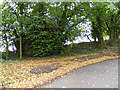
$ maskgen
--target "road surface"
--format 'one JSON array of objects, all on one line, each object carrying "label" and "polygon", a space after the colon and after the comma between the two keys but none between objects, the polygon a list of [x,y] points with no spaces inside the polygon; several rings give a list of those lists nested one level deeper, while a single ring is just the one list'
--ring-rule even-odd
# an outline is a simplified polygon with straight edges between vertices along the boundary
[{"label": "road surface", "polygon": [[111,59],[113,60],[109,60],[94,64],[90,65],[77,69],[72,72],[71,72],[65,76],[57,79],[50,84],[48,84],[42,87],[43,88],[118,88],[118,59]]}]

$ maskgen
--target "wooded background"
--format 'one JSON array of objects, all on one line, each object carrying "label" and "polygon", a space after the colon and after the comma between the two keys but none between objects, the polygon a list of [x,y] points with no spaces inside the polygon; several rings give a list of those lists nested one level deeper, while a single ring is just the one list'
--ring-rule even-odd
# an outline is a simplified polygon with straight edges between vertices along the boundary
[{"label": "wooded background", "polygon": [[[1,26],[2,28],[2,41],[6,48],[6,59],[8,59],[8,53],[9,55],[8,46],[13,45],[17,48],[16,53],[20,53],[22,59],[22,55],[25,56],[46,56],[59,53],[63,54],[71,49],[71,45],[64,45],[66,41],[71,41],[75,40],[75,37],[80,36],[83,31],[82,28],[78,28],[80,23],[85,23],[89,21],[92,23],[91,28],[92,26],[91,35],[94,40],[94,42],[97,42],[98,48],[105,48],[106,43],[105,42],[103,38],[105,36],[109,36],[109,42],[106,44],[112,45],[116,44],[116,43],[119,38],[120,34],[120,2],[3,2],[0,6],[2,9],[2,13],[0,13],[3,16],[0,19],[2,22]],[[98,39],[98,42],[95,40]]]}]

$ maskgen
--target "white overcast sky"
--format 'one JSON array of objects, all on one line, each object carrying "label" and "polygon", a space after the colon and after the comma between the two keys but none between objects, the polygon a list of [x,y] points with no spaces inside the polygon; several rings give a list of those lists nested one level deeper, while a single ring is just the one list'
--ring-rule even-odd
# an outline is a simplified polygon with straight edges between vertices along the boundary
[{"label": "white overcast sky", "polygon": [[4,0],[0,0],[0,5],[3,1]]}]

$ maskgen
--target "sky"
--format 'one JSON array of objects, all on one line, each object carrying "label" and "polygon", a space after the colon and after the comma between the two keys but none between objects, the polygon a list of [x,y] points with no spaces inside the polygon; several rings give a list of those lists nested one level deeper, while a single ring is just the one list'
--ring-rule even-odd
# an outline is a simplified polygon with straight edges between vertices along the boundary
[{"label": "sky", "polygon": [[0,4],[2,4],[3,0],[0,0]]}]

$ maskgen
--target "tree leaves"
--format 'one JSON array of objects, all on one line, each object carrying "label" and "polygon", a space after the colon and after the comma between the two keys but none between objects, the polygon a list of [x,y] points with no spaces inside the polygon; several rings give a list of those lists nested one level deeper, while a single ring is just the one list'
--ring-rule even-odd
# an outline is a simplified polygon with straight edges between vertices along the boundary
[{"label": "tree leaves", "polygon": [[[28,56],[42,56],[49,55],[57,53],[64,51],[65,47],[64,45],[66,41],[74,41],[77,36],[81,36],[81,34],[83,30],[78,28],[79,23],[84,23],[88,21],[88,19],[93,23],[94,21],[94,25],[92,25],[92,36],[97,38],[98,34],[96,32],[102,31],[102,34],[107,35],[109,35],[111,30],[109,30],[109,26],[111,28],[116,27],[116,29],[120,28],[117,26],[119,23],[118,19],[120,17],[117,13],[118,9],[116,4],[112,3],[109,3],[105,2],[101,3],[93,2],[95,3],[87,2],[51,2],[53,3],[47,2],[7,2],[3,4],[2,17],[2,23],[4,30],[2,35],[4,40],[5,40],[5,33],[10,40],[8,42],[13,41],[13,43],[16,47],[19,52],[19,42],[15,42],[13,38],[18,38],[22,33],[23,38],[23,42],[22,44],[24,45],[23,50],[23,55]],[[111,19],[112,13],[116,15],[113,15],[114,19],[112,23]],[[101,28],[102,29],[98,30],[99,25],[100,26],[99,22],[100,21],[101,23]],[[117,30],[114,32],[119,33],[119,31]],[[98,22],[98,17],[100,19],[99,20]],[[109,34],[104,34],[104,33],[108,33]],[[90,6],[91,3],[91,8]],[[120,35],[115,35],[118,36]]]},{"label": "tree leaves", "polygon": [[48,32],[46,31],[41,31],[40,34],[43,35],[48,35]]}]

